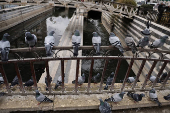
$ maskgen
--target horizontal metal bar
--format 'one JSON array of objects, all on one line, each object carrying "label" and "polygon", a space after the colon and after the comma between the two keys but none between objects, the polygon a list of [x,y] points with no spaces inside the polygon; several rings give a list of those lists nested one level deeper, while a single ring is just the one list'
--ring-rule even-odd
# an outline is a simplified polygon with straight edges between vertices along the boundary
[{"label": "horizontal metal bar", "polygon": [[[10,53],[17,52],[25,52],[40,51],[45,51],[45,47],[35,47],[35,48],[30,50],[29,48],[20,48],[10,49]],[[138,51],[143,52],[148,52],[161,53],[165,53],[170,54],[170,51],[166,50],[161,50],[157,49],[159,50],[152,49],[148,49],[138,48]],[[63,46],[65,47],[61,46],[55,46],[54,45],[53,50],[66,50],[73,49],[73,47],[71,46]],[[81,46],[80,45],[79,50],[87,50],[91,49],[91,50],[95,48],[92,46]],[[118,49],[113,47],[107,46],[101,46],[101,49],[106,50],[118,50]],[[129,51],[131,51],[131,49],[127,47],[125,48],[124,49],[124,50]]]},{"label": "horizontal metal bar", "polygon": [[9,61],[5,62],[0,61],[0,64],[5,64],[19,62],[17,63],[22,62],[28,62],[33,61],[31,62],[46,61],[61,60],[76,60],[80,59],[79,60],[83,59],[87,60],[96,59],[116,59],[129,60],[133,59],[134,60],[141,60],[156,61],[165,61],[170,62],[170,59],[162,59],[150,58],[140,57],[136,57],[136,58],[132,56],[79,56],[77,57],[63,57],[59,58],[47,57],[43,57],[38,59],[36,58],[28,58],[19,60],[17,59],[7,60]]}]

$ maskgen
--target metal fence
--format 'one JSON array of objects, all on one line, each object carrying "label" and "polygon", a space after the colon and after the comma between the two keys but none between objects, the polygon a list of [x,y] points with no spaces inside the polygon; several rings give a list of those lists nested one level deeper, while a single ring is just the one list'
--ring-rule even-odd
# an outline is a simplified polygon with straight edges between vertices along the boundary
[{"label": "metal fence", "polygon": [[[6,62],[4,62],[0,61],[0,71],[3,77],[4,81],[8,94],[12,94],[11,89],[6,76],[3,65],[6,64],[14,64],[18,79],[19,79],[19,84],[21,92],[22,90],[21,94],[28,94],[25,91],[19,69],[18,65],[19,63],[23,63],[25,62],[30,63],[31,71],[34,83],[34,88],[37,89],[37,84],[35,72],[34,67],[34,62],[42,62],[42,60],[45,64],[48,83],[49,92],[46,93],[49,94],[71,94],[88,93],[86,94],[93,93],[114,92],[128,91],[145,90],[149,90],[151,86],[152,88],[156,85],[158,79],[161,75],[166,66],[170,61],[170,59],[163,59],[165,58],[161,57],[158,59],[149,57],[154,53],[162,53],[164,57],[164,55],[170,54],[170,52],[168,51],[155,50],[145,49],[138,49],[140,53],[141,52],[154,52],[148,54],[149,56],[145,57],[141,57],[140,58],[139,53],[133,56],[121,56],[123,55],[117,56],[107,56],[108,50],[105,55],[99,56],[90,56],[92,55],[87,56],[83,56],[73,57],[74,56],[66,57],[58,57],[56,53],[54,57],[47,57],[31,58],[13,59]],[[76,71],[75,84],[74,91],[66,91],[65,89],[64,76],[64,61],[67,60],[76,60]],[[50,81],[49,65],[49,61],[60,61],[61,63],[61,72],[62,80],[61,91],[52,91]],[[88,82],[86,88],[82,92],[78,91],[78,78],[80,62],[82,60],[91,60],[90,68],[88,78]],[[102,59],[105,60],[104,66],[99,87],[96,91],[92,91],[91,88],[91,80],[93,71],[94,61],[94,60],[98,59]],[[103,90],[103,86],[105,74],[109,60],[118,60],[117,65],[115,71],[114,79],[113,79],[112,83],[107,91]],[[116,88],[115,82],[118,75],[122,60],[128,60],[130,61],[129,66],[127,69],[127,71],[122,84],[120,88]],[[127,79],[128,78],[133,65],[135,61],[140,61],[142,62],[138,70],[135,81],[130,89],[126,89],[125,87]],[[146,61],[151,61],[153,62],[148,73],[148,75],[145,79],[140,88],[136,88],[137,83],[145,65]],[[153,70],[158,62],[164,63],[163,64],[161,68],[158,72],[156,79],[152,84],[152,85],[148,87],[147,88],[147,83],[153,71]],[[164,80],[159,87],[155,87],[158,89],[164,89],[168,80],[170,76],[170,70],[167,77]],[[30,51],[27,47],[22,49],[14,49],[10,50],[11,53],[18,52],[25,52]],[[54,47],[53,49],[57,50],[59,51],[72,49],[72,47]],[[104,46],[100,48],[102,49],[109,50],[109,51],[116,50],[118,50],[116,48],[105,46]],[[82,49],[93,49],[93,47],[91,46],[83,46],[79,48]],[[33,50],[31,52],[39,50],[44,50],[44,47],[40,47]],[[127,51],[129,51],[129,48],[123,48]]]}]

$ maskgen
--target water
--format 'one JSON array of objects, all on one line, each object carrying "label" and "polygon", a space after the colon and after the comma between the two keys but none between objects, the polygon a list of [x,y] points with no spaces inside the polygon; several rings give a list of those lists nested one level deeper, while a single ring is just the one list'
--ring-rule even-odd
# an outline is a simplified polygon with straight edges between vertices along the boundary
[{"label": "water", "polygon": [[[109,38],[109,34],[108,33],[104,27],[101,22],[101,13],[99,12],[90,11],[88,15],[89,18],[88,19],[84,21],[84,24],[83,45],[92,45],[92,39],[93,35],[92,34],[93,32],[97,32],[101,37],[101,46],[110,46]],[[128,64],[125,60],[123,60],[120,67],[119,72],[117,77],[116,82],[120,82],[120,80],[123,80],[129,65]],[[93,75],[97,75],[95,74],[100,73],[101,76],[104,66],[105,61],[103,60],[99,60],[99,59],[94,61],[93,74]],[[104,80],[106,81],[107,77],[110,76],[111,72],[115,72],[115,71],[117,64],[117,60],[109,60],[109,62],[106,71]],[[83,60],[82,63],[82,72],[83,74],[84,72],[87,77],[89,74],[90,67],[91,61],[89,60]],[[120,51],[116,50],[118,51],[112,51],[108,54],[112,56],[117,56],[121,54]],[[84,56],[89,55],[90,51],[88,50],[84,50],[83,53]],[[135,75],[131,69],[130,75],[128,76],[135,76]],[[104,52],[105,51],[101,51],[102,55]],[[88,81],[88,78],[86,77],[87,78],[86,81]]]},{"label": "water", "polygon": [[[16,26],[5,31],[0,33],[0,39],[1,39],[4,33],[8,32],[11,36],[10,43],[11,41],[11,48],[21,48],[28,47],[28,46],[25,42],[25,35],[24,31],[27,30],[33,34],[35,34],[37,37],[37,42],[36,47],[43,47],[44,45],[44,40],[47,35],[50,31],[55,31],[54,38],[55,36],[55,46],[57,46],[61,37],[69,23],[70,19],[72,16],[75,10],[75,9],[55,8],[46,14],[39,15],[38,18],[33,18]],[[30,64],[28,63],[20,63],[19,66],[20,71],[23,81],[27,81],[31,76],[32,75],[31,73]],[[13,64],[5,64],[4,67],[9,82],[13,81],[12,80],[16,75],[15,69]],[[38,81],[43,72],[45,67],[44,62],[40,62],[34,64],[37,81]],[[36,55],[34,53],[28,52],[26,53],[17,53],[19,54],[25,58],[35,57],[34,56]],[[45,57],[45,51],[41,52],[38,51],[37,53],[41,56]],[[9,59],[13,59],[17,57],[16,56],[12,54],[9,54]]]}]

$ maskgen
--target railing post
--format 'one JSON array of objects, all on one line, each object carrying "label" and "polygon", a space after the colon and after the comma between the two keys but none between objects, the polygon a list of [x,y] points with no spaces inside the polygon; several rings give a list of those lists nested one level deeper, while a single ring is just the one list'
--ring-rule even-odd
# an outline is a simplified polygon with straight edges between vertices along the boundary
[{"label": "railing post", "polygon": [[65,91],[64,86],[64,60],[61,60],[61,70],[62,82],[62,91],[64,94],[64,89]]},{"label": "railing post", "polygon": [[34,87],[36,91],[37,89],[37,82],[35,73],[34,66],[33,62],[30,62],[31,71],[34,83]]},{"label": "railing post", "polygon": [[75,85],[75,92],[77,95],[78,87],[78,80],[79,68],[79,64],[80,60],[78,58],[76,68],[76,72]]},{"label": "railing post", "polygon": [[94,59],[92,59],[91,62],[90,73],[89,71],[88,84],[87,93],[89,93],[91,81],[93,71]]},{"label": "railing post", "polygon": [[103,80],[105,75],[105,73],[108,63],[108,61],[110,60],[106,59],[104,67],[102,74],[100,85],[99,92],[101,92],[103,84]]},{"label": "railing post", "polygon": [[49,68],[48,61],[45,61],[46,71],[47,76],[48,86],[49,93],[51,93],[51,89],[50,78]]},{"label": "railing post", "polygon": [[153,70],[157,63],[157,61],[154,61],[150,70],[149,71],[148,76],[146,77],[142,87],[143,90],[145,87],[147,82],[151,75]]},{"label": "railing post", "polygon": [[167,76],[162,84],[161,88],[164,88],[168,79],[169,79],[170,75],[170,70]]},{"label": "railing post", "polygon": [[156,77],[156,78],[152,86],[153,89],[156,84],[158,80],[158,79],[161,75],[164,69],[168,62],[165,61],[160,70],[157,76]]},{"label": "railing post", "polygon": [[139,79],[141,73],[146,62],[146,60],[143,60],[138,72],[138,73],[132,87],[132,89],[133,91],[135,87],[137,82]]},{"label": "railing post", "polygon": [[126,75],[124,79],[123,84],[121,89],[121,93],[122,92],[125,86],[125,84],[129,75],[134,62],[134,60],[132,58],[130,64],[126,73]]},{"label": "railing post", "polygon": [[15,68],[17,75],[19,81],[20,89],[22,92],[23,93],[25,93],[22,80],[20,73],[19,68],[17,63],[14,63],[15,67]]},{"label": "railing post", "polygon": [[6,88],[9,94],[11,93],[10,87],[8,81],[8,80],[5,73],[4,69],[2,64],[0,64],[0,71],[4,80],[4,84],[6,85]]},{"label": "railing post", "polygon": [[121,59],[119,59],[117,65],[115,72],[114,79],[113,79],[110,91],[112,91],[114,87],[115,82],[117,77],[120,66],[121,63]]}]

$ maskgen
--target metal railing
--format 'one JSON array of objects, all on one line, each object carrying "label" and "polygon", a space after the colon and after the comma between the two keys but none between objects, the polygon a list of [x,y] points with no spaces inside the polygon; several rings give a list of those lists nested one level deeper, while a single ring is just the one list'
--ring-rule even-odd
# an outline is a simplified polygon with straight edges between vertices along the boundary
[{"label": "metal railing", "polygon": [[[154,58],[146,57],[140,57],[138,54],[133,56],[108,56],[108,52],[112,50],[118,50],[115,48],[106,46],[102,46],[101,49],[109,49],[106,53],[105,55],[99,56],[90,56],[92,55],[87,56],[83,56],[73,57],[74,56],[66,57],[48,57],[17,59],[13,59],[6,62],[4,62],[0,61],[0,71],[3,77],[4,81],[8,94],[12,94],[11,89],[6,76],[3,65],[6,64],[14,64],[18,79],[19,79],[19,84],[21,92],[21,94],[28,94],[25,90],[22,80],[18,65],[20,63],[30,62],[31,71],[34,83],[34,88],[36,89],[38,88],[36,78],[34,67],[34,63],[37,62],[42,62],[42,60],[45,64],[48,83],[48,87],[49,91],[47,94],[73,94],[86,93],[88,94],[93,93],[114,92],[129,91],[146,90],[150,90],[151,87],[155,87],[156,89],[160,89],[169,88],[165,86],[170,76],[170,72],[169,70],[168,75],[158,88],[158,86],[156,86],[157,80],[161,75],[166,66],[170,61],[170,59],[163,59],[163,57],[158,59]],[[75,84],[74,91],[68,91],[65,89],[64,76],[64,61],[67,60],[76,60],[76,71]],[[51,61],[60,61],[61,63],[61,72],[62,80],[61,91],[52,90],[51,88],[50,79],[49,64],[47,64]],[[80,61],[82,60],[91,60],[90,69],[88,78],[88,82],[86,85],[86,89],[83,91],[78,91],[78,77]],[[104,59],[105,61],[101,79],[100,84],[98,89],[94,91],[90,90],[91,88],[91,81],[93,69],[94,61],[97,59]],[[105,74],[109,60],[118,60],[117,67],[116,66],[114,78],[111,85],[109,86],[109,90],[103,90],[103,83],[105,75]],[[115,84],[116,79],[121,65],[122,60],[130,60],[130,63],[125,76],[122,84],[121,87],[117,87]],[[130,89],[126,89],[125,87],[127,79],[128,78],[133,65],[135,61],[140,61],[142,62],[138,71],[135,81]],[[148,75],[145,79],[141,86],[142,87],[136,88],[137,83],[145,65],[146,61],[152,61],[153,63],[148,73]],[[148,87],[147,83],[153,71],[153,70],[158,62],[162,62],[163,64],[161,68],[158,72],[159,72],[155,80],[152,85]],[[22,48],[24,49],[11,49],[10,52],[27,52],[31,50],[27,48]],[[72,49],[72,47],[54,47],[53,49],[60,51],[65,50]],[[168,51],[154,50],[150,50],[151,53],[152,52],[156,52],[161,53],[170,54],[170,52]],[[85,47],[83,46],[79,48],[82,49],[93,49],[93,47],[91,46],[87,46]],[[44,47],[40,47],[30,51],[45,50]],[[148,52],[149,50],[147,49],[142,49],[138,48],[139,52],[143,51]],[[129,48],[123,48],[127,51],[129,51]]]}]

